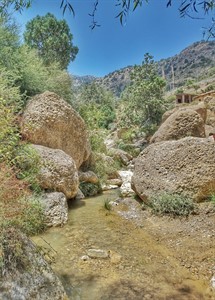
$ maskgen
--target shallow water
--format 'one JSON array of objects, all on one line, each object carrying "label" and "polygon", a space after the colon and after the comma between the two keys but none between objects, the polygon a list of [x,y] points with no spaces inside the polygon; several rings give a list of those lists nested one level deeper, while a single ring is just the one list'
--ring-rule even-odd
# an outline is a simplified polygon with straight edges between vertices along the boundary
[{"label": "shallow water", "polygon": [[[199,280],[195,280],[185,268],[181,267],[170,251],[162,244],[157,240],[154,239],[140,227],[136,225],[129,220],[123,219],[113,212],[105,211],[104,204],[105,199],[117,199],[117,191],[110,191],[100,196],[72,202],[70,204],[69,221],[67,225],[62,228],[51,228],[44,234],[33,239],[36,243],[46,248],[46,256],[55,260],[52,266],[54,270],[61,279],[70,299],[75,300],[107,300],[124,299],[128,300],[132,299],[175,300],[200,300],[213,299],[209,296],[207,284]],[[109,250],[110,257],[103,259],[91,259],[83,260],[83,256],[86,255],[87,250],[92,248],[97,249]]]}]

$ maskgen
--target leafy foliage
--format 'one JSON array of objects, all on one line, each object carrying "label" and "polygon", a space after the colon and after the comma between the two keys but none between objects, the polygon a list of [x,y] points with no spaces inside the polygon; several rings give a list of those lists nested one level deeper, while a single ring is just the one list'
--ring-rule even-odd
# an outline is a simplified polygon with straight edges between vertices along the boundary
[{"label": "leafy foliage", "polygon": [[[179,7],[178,9],[181,16],[182,17],[188,16],[189,17],[198,19],[201,14],[207,14],[214,11],[215,7],[215,0],[182,0],[178,3]],[[115,0],[115,6],[120,9],[116,16],[120,21],[121,24],[124,25],[128,15],[130,11],[134,11],[142,6],[143,2],[147,3],[151,0]],[[8,8],[11,7],[15,10],[21,12],[25,8],[29,8],[33,0],[2,0],[0,6],[0,15],[8,14]],[[92,24],[89,26],[93,29],[100,26],[96,20],[96,15],[97,9],[101,1],[99,0],[94,0],[92,11],[89,15],[92,19]],[[59,0],[60,6],[64,14],[66,10],[75,15],[75,11],[72,4],[73,0]],[[206,29],[205,33],[207,34],[209,38],[214,38],[215,34],[215,23],[212,17],[212,25]],[[172,6],[173,0],[166,0],[166,4],[167,8]]]},{"label": "leafy foliage", "polygon": [[16,166],[17,170],[17,178],[26,181],[29,185],[29,186],[35,193],[39,193],[42,191],[41,190],[38,179],[38,174],[40,167],[40,158],[38,154],[35,149],[32,148],[31,145],[27,144],[22,144],[17,147],[13,161],[12,161],[14,166]]},{"label": "leafy foliage", "polygon": [[131,75],[131,85],[127,89],[122,96],[121,101],[119,117],[119,122],[122,127],[136,126],[148,129],[152,126],[159,124],[163,113],[165,109],[165,103],[163,97],[165,83],[163,79],[157,75],[157,71],[153,60],[151,56],[146,52],[143,62],[141,66],[135,66],[133,73]]},{"label": "leafy foliage", "polygon": [[30,48],[26,45],[20,45],[17,26],[7,18],[0,18],[0,42],[1,46],[0,51],[0,72],[3,72],[7,71],[7,77],[11,82],[10,86],[14,86],[18,87],[17,93],[19,90],[24,104],[29,97],[47,90],[55,92],[61,96],[70,103],[73,101],[72,81],[70,75],[65,70],[61,70],[58,63],[52,63],[49,67],[45,66],[42,59],[38,55],[36,50]]},{"label": "leafy foliage", "polygon": [[81,182],[79,186],[80,189],[86,198],[87,197],[94,196],[102,192],[101,186],[100,183],[95,184],[87,182]]},{"label": "leafy foliage", "polygon": [[71,33],[68,25],[65,20],[57,20],[54,15],[49,13],[44,16],[38,16],[33,19],[26,24],[26,30],[24,34],[24,38],[26,43],[29,47],[37,50],[38,55],[42,58],[44,63],[48,66],[54,63],[58,62],[61,69],[66,69],[69,63],[74,60],[78,51],[77,47],[73,46],[72,41],[73,37]]},{"label": "leafy foliage", "polygon": [[175,194],[161,194],[163,195],[155,196],[153,197],[150,202],[151,203],[152,211],[156,214],[162,215],[165,214],[169,214],[175,216],[186,216],[190,214],[194,209],[194,204],[192,200],[184,196]]},{"label": "leafy foliage", "polygon": [[19,92],[17,88],[12,86],[14,82],[11,73],[3,69],[0,69],[0,112],[1,116],[0,121],[0,163],[4,161],[8,162],[12,160],[15,151],[19,141],[19,133],[18,128],[16,122],[15,113],[19,108],[21,102],[21,98]]},{"label": "leafy foliage", "polygon": [[77,108],[80,114],[83,118],[88,126],[89,129],[108,128],[108,125],[115,120],[115,100],[112,94],[104,89],[100,86],[95,83],[85,85],[78,98],[78,106]]},{"label": "leafy foliage", "polygon": [[0,227],[14,226],[22,230],[27,234],[35,234],[40,231],[44,230],[45,226],[43,210],[40,204],[36,198],[31,196],[31,192],[28,188],[28,183],[25,181],[17,179],[15,169],[4,164],[0,164],[0,177],[1,181],[0,186]]},{"label": "leafy foliage", "polygon": [[113,210],[112,209],[112,205],[111,204],[112,200],[108,198],[106,198],[104,202],[104,208],[109,211]]}]

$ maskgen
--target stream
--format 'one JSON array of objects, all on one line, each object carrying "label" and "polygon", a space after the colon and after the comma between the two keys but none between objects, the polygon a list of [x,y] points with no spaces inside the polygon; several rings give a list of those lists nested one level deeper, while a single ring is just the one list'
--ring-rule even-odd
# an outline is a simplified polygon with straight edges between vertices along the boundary
[{"label": "stream", "polygon": [[[194,279],[186,269],[179,265],[173,254],[167,248],[152,237],[149,233],[144,231],[144,227],[139,226],[130,220],[122,217],[114,211],[108,211],[104,206],[105,200],[118,198],[119,190],[112,190],[91,198],[70,202],[69,217],[69,221],[67,225],[62,228],[51,228],[43,234],[33,238],[34,242],[40,246],[44,247],[47,259],[52,261],[52,268],[61,280],[70,300],[113,300],[118,299],[133,300],[143,300],[147,299],[160,300],[201,300],[212,299],[207,293],[208,285],[202,280]],[[89,249],[101,249],[107,252],[109,257],[103,258],[90,258],[87,254]]]}]

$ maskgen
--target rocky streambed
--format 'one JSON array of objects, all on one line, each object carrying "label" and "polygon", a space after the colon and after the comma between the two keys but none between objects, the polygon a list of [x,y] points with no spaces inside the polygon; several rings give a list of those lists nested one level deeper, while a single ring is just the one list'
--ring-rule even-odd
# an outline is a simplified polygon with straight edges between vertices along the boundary
[{"label": "rocky streambed", "polygon": [[[188,300],[201,300],[214,299],[214,295],[210,286],[210,280],[214,272],[213,268],[215,264],[214,257],[214,242],[215,238],[214,227],[214,212],[211,207],[204,205],[199,209],[199,214],[185,219],[174,219],[167,217],[159,217],[151,215],[149,211],[143,211],[140,204],[132,198],[115,201],[118,197],[118,190],[113,190],[96,197],[70,202],[69,223],[62,228],[51,228],[44,234],[34,238],[35,242],[45,248],[46,256],[48,260],[52,261],[52,267],[63,283],[69,298],[73,300],[137,299]],[[111,211],[105,210],[104,203],[112,199],[114,204]]]}]

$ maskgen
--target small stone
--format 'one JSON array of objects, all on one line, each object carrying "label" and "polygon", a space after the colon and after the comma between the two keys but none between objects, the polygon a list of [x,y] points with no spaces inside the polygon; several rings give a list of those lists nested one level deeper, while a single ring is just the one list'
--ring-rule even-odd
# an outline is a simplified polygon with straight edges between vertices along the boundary
[{"label": "small stone", "polygon": [[90,259],[91,258],[87,255],[83,255],[81,258],[81,260],[86,261]]},{"label": "small stone", "polygon": [[211,279],[211,285],[214,290],[215,288],[215,275],[213,275],[213,277]]},{"label": "small stone", "polygon": [[87,255],[91,258],[108,258],[109,256],[109,251],[100,249],[91,249],[87,250]]},{"label": "small stone", "polygon": [[121,255],[118,254],[118,253],[111,251],[110,252],[110,260],[112,264],[116,264],[120,263],[121,259],[122,259]]}]

